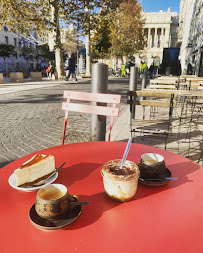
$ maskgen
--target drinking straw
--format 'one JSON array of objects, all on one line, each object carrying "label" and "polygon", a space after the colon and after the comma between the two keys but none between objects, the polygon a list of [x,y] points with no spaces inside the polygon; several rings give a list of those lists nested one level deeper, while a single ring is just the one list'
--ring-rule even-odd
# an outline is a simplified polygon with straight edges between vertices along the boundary
[{"label": "drinking straw", "polygon": [[121,169],[123,169],[123,165],[125,161],[129,151],[131,143],[132,143],[132,138],[130,137],[127,144],[125,151],[123,156],[122,161],[120,168]]}]

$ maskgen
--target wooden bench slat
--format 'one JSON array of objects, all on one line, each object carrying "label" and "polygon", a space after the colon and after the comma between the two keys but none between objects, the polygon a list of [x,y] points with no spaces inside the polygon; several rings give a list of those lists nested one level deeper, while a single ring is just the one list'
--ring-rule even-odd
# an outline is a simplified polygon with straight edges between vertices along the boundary
[{"label": "wooden bench slat", "polygon": [[[127,100],[127,104],[136,105],[148,106],[163,107],[170,107],[170,102],[155,101],[151,100],[134,100],[136,101]],[[176,102],[173,102],[173,108],[177,107],[176,106]]]},{"label": "wooden bench slat", "polygon": [[[129,96],[133,96],[148,97],[166,98],[170,98],[172,93],[173,93],[172,91],[168,92],[164,92],[152,90],[142,90],[138,91],[128,91],[127,94]],[[175,100],[176,99],[178,94],[176,92],[174,95]]]},{"label": "wooden bench slat", "polygon": [[158,85],[149,85],[148,87],[151,89],[177,89],[176,85],[160,85],[156,84]]}]

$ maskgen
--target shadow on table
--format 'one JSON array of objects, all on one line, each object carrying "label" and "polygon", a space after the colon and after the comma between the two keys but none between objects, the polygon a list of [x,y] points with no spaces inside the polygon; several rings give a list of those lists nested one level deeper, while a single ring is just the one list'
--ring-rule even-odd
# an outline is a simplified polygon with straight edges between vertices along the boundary
[{"label": "shadow on table", "polygon": [[[109,219],[118,215],[117,206],[122,205],[128,205],[128,203],[121,203],[113,201],[108,197],[104,190],[102,192],[91,195],[80,195],[81,201],[90,201],[90,204],[82,207],[83,209],[82,213],[79,219],[71,226],[65,229],[72,230],[79,229],[90,225],[94,223],[107,211],[112,210],[109,214]],[[155,194],[177,187],[183,184],[194,182],[188,179],[187,175],[194,172],[199,169],[201,169],[199,165],[191,161],[192,166],[188,166],[188,163],[182,162],[184,163],[176,163],[167,167],[172,171],[172,176],[178,177],[178,180],[171,181],[164,185],[155,187],[143,185],[139,183],[136,195],[132,201],[136,201]],[[94,169],[94,165],[93,167],[89,169],[89,174]],[[174,170],[171,168],[175,168]]]},{"label": "shadow on table", "polygon": [[[176,180],[170,180],[167,184],[160,186],[153,187],[153,186],[144,185],[141,183],[139,183],[137,192],[135,197],[135,201],[137,199],[141,199],[157,193],[159,193],[166,190],[174,188],[186,183],[191,183],[194,181],[189,179],[188,179],[187,175],[188,175],[194,172],[199,169],[200,169],[200,165],[199,165],[192,161],[188,160],[188,162],[179,163],[171,164],[168,166],[167,166],[170,171],[171,171],[172,175],[172,177],[178,177],[178,179]],[[188,165],[188,163],[190,164],[191,162],[191,166]],[[150,192],[149,190],[150,188]]]},{"label": "shadow on table", "polygon": [[88,226],[96,222],[105,212],[110,210],[111,208],[114,213],[109,214],[111,218],[115,215],[116,216],[117,215],[117,211],[115,207],[116,207],[122,204],[128,204],[126,203],[121,203],[113,201],[109,198],[105,192],[105,191],[91,195],[80,195],[81,202],[87,200],[91,203],[88,205],[86,205],[82,207],[82,211],[81,215],[77,221],[69,227],[65,228],[65,229],[69,230],[73,230],[80,229],[80,228]]},{"label": "shadow on table", "polygon": [[[68,165],[63,167],[66,170],[61,169],[59,175],[58,179],[60,180],[60,183],[64,184],[68,187],[72,185],[74,182],[79,181],[85,178],[95,170],[102,166],[102,164],[96,163],[80,163],[70,166],[69,168]],[[67,172],[68,169],[68,174]]]}]

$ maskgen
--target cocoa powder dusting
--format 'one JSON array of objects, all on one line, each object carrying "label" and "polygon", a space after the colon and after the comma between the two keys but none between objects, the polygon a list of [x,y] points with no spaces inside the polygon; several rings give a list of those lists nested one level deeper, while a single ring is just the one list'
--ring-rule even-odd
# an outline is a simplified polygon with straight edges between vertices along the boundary
[{"label": "cocoa powder dusting", "polygon": [[127,167],[123,166],[123,167],[121,170],[120,167],[116,166],[111,166],[113,167],[109,167],[109,172],[116,175],[130,175],[135,173],[135,172]]}]

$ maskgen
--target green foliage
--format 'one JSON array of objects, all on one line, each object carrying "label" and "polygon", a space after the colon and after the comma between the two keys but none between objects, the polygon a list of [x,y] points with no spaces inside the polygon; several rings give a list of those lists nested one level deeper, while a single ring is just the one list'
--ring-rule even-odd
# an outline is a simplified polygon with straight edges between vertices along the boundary
[{"label": "green foliage", "polygon": [[98,55],[98,52],[101,58],[102,58],[108,54],[112,45],[110,36],[111,32],[109,28],[108,21],[104,16],[101,19],[97,29],[95,33],[94,34],[92,41],[92,50],[96,52]]},{"label": "green foliage", "polygon": [[84,33],[95,27],[95,22],[98,16],[98,9],[103,5],[101,0],[39,0],[1,0],[0,9],[1,7],[2,13],[0,23],[1,25],[4,24],[8,26],[13,31],[17,30],[22,32],[24,34],[29,34],[30,30],[34,24],[39,34],[43,30],[53,30],[53,29],[57,32],[58,23],[62,23],[67,25],[73,23]]},{"label": "green foliage", "polygon": [[105,0],[104,1],[104,7],[100,14],[100,21],[97,28],[94,33],[93,40],[93,50],[100,53],[102,56],[110,53],[115,56],[131,56],[139,51],[143,49],[143,43],[144,39],[143,28],[144,20],[142,16],[142,9],[141,5],[137,3],[137,0],[126,0],[110,1],[109,3]]},{"label": "green foliage", "polygon": [[34,59],[32,58],[36,58],[36,54],[34,50],[31,48],[23,46],[20,50],[20,54],[28,61]]},{"label": "green foliage", "polygon": [[139,51],[143,49],[144,44],[144,35],[143,28],[144,20],[142,16],[142,6],[136,2],[138,0],[130,0],[126,1],[123,1],[119,8],[109,16],[111,21],[110,24],[112,44],[113,45],[112,49],[112,53],[117,56],[130,56]]},{"label": "green foliage", "polygon": [[[0,6],[1,14],[0,25],[6,25],[13,31],[19,31],[20,33],[29,35],[34,26],[39,35],[48,30],[53,32],[54,36],[55,52],[62,49],[60,33],[60,26],[67,26],[72,22],[80,35],[89,35],[91,31],[95,31],[94,42],[94,49],[101,53],[108,54],[110,48],[112,53],[115,55],[131,55],[143,48],[143,19],[141,13],[142,9],[141,5],[137,3],[137,0],[115,0],[111,1],[107,0],[1,0]],[[59,66],[63,60],[58,58],[62,53],[56,57],[56,66],[59,72]],[[105,20],[104,24],[101,23],[101,19]],[[50,56],[44,58],[51,59],[52,57]]]},{"label": "green foliage", "polygon": [[0,45],[0,57],[3,57],[5,60],[5,58],[10,56],[11,55],[15,55],[16,51],[15,53],[15,47],[13,45],[1,44]]},{"label": "green foliage", "polygon": [[101,5],[101,1],[97,0],[1,0],[0,7],[2,14],[1,16],[0,25],[6,25],[13,31],[18,31],[24,35],[29,35],[31,28],[35,27],[39,35],[47,30],[52,31],[56,53],[55,56],[57,72],[58,72],[60,77],[62,75],[63,67],[62,53],[61,52],[62,49],[60,33],[60,25],[67,25],[73,23],[79,28],[76,30],[84,32],[82,34],[90,34],[90,30],[96,25],[96,21],[98,16],[98,9]]},{"label": "green foliage", "polygon": [[47,60],[48,61],[53,61],[55,56],[54,57],[54,52],[50,51],[49,48],[48,44],[44,44],[44,45],[37,46],[38,54],[38,56]]}]

